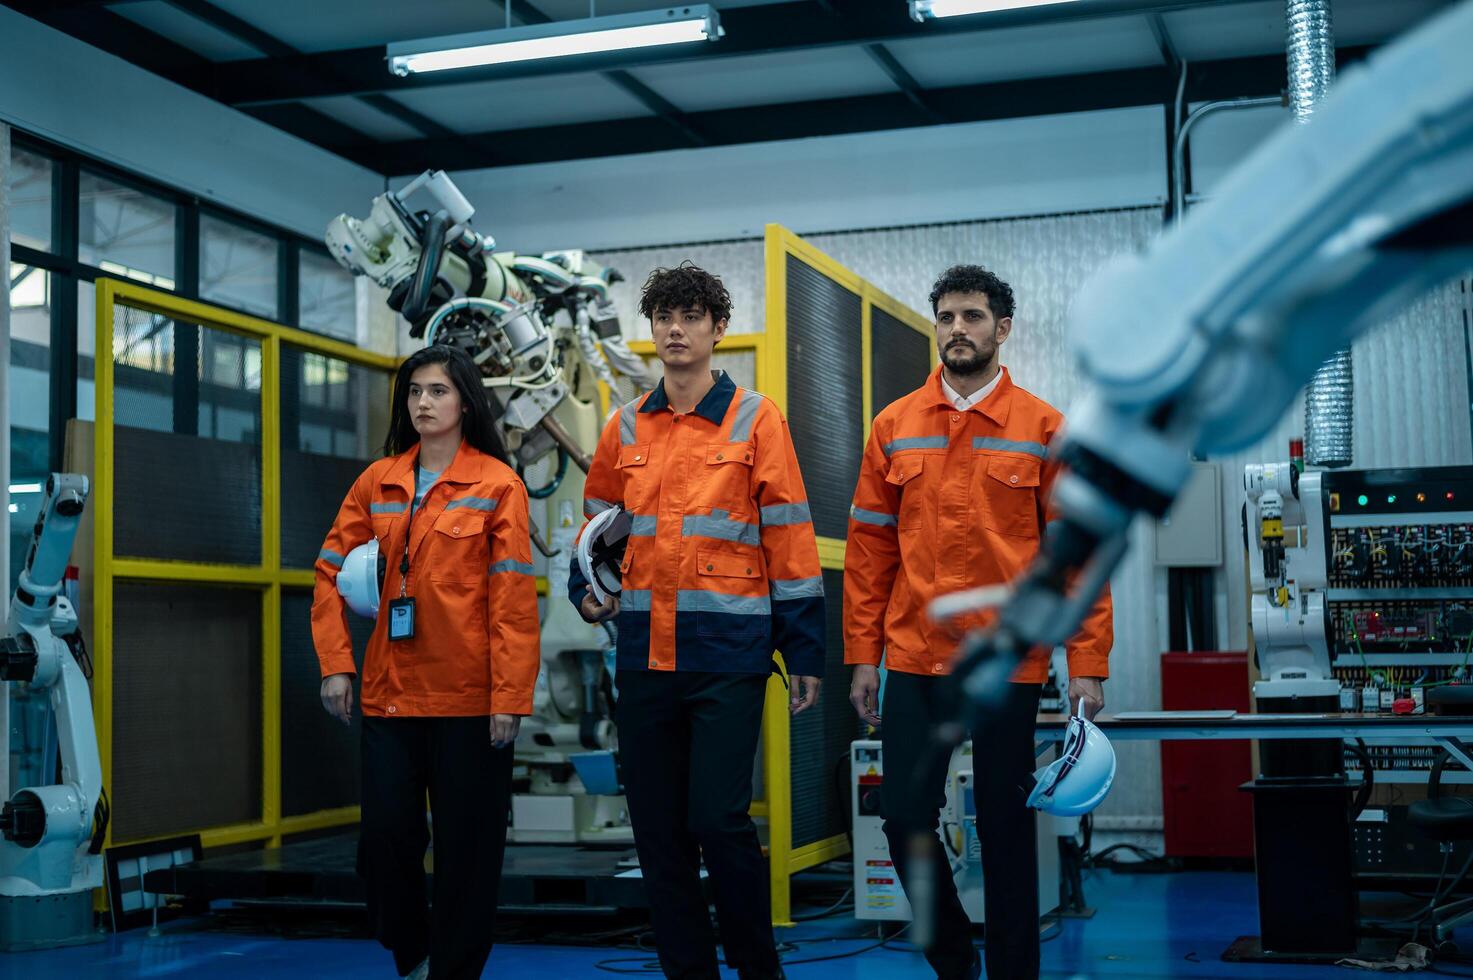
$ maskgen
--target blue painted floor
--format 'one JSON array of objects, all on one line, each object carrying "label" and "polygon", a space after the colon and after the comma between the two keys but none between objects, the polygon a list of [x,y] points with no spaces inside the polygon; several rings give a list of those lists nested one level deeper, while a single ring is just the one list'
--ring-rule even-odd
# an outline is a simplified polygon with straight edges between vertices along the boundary
[{"label": "blue painted floor", "polygon": [[[1257,933],[1254,881],[1249,873],[1187,872],[1168,874],[1119,874],[1101,870],[1086,880],[1086,897],[1098,914],[1089,920],[1065,920],[1042,949],[1045,978],[1291,978],[1351,975],[1333,967],[1225,964],[1218,957],[1237,936]],[[246,934],[198,919],[167,923],[157,939],[138,929],[88,947],[0,956],[0,979],[85,978],[100,980],[207,977],[211,980],[270,977],[276,980],[394,977],[390,958],[370,940],[333,938],[296,939]],[[843,914],[780,932],[780,938],[796,944],[784,957],[791,980],[923,980],[932,976],[923,959],[900,942],[846,958],[807,963],[802,960],[872,948],[874,939],[850,938],[875,929]],[[595,965],[616,957],[618,969],[635,971],[654,958],[628,950],[502,943],[494,950],[485,977],[548,979],[613,976]],[[1473,946],[1472,936],[1462,936],[1464,950]]]}]

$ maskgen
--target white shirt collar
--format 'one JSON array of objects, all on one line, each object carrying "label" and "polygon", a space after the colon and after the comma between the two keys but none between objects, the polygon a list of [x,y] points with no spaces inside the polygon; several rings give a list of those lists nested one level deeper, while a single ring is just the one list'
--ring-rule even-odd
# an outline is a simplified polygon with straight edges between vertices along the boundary
[{"label": "white shirt collar", "polygon": [[944,394],[954,405],[959,411],[965,411],[982,401],[995,390],[1002,377],[1002,371],[1000,368],[996,376],[989,382],[970,396],[966,397],[959,394],[947,383],[944,372],[941,377]]}]

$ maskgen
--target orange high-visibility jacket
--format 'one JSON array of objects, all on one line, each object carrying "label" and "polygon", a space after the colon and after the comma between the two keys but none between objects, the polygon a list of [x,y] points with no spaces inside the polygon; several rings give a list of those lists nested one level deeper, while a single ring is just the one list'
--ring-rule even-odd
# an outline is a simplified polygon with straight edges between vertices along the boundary
[{"label": "orange high-visibility jacket", "polygon": [[[317,561],[311,629],[323,676],[355,672],[345,602],[336,589],[336,577],[347,553],[376,536],[386,568],[378,617],[365,652],[361,691],[362,713],[377,716],[473,716],[489,714],[530,715],[540,659],[536,585],[530,553],[527,492],[515,473],[503,463],[463,442],[453,461],[427,491],[419,509],[411,515],[419,448],[372,463],[350,488]],[[387,608],[399,595],[406,534],[409,538],[410,567],[407,594],[415,598],[415,636],[392,643],[387,636]]]},{"label": "orange high-visibility jacket", "polygon": [[[977,405],[961,412],[944,396],[939,365],[922,387],[887,407],[874,419],[851,509],[845,566],[845,661],[850,664],[873,664],[908,673],[941,674],[948,672],[962,631],[989,623],[992,612],[944,625],[931,621],[926,608],[935,597],[956,591],[1011,581],[1019,575],[1037,552],[1048,515],[1047,499],[1059,466],[1048,458],[1048,447],[1064,420],[1058,410],[1013,384],[1005,368],[997,387]],[[1113,638],[1112,605],[1107,591],[1066,646],[1071,677],[1106,677]],[[1034,650],[1013,675],[1016,682],[1041,683],[1048,677],[1047,651]]]},{"label": "orange high-visibility jacket", "polygon": [[[607,422],[585,483],[585,515],[590,517],[615,505],[624,507],[634,522],[623,559],[617,651],[618,670],[679,670],[768,674],[775,649],[781,652],[790,675],[823,676],[825,655],[825,618],[822,574],[805,489],[786,421],[771,400],[735,385],[723,371],[714,386],[690,414],[678,415],[671,409],[663,386],[625,405]],[[576,562],[570,563],[569,596],[576,606],[584,599],[586,582]]]}]

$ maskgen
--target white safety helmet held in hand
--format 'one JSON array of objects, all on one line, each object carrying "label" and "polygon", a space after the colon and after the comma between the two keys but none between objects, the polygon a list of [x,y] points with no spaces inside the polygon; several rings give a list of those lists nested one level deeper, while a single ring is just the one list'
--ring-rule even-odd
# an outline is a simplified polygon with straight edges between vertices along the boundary
[{"label": "white safety helmet held in hand", "polygon": [[1035,773],[1036,784],[1027,801],[1029,806],[1057,816],[1080,816],[1092,811],[1106,798],[1118,766],[1112,744],[1100,729],[1082,716],[1083,702],[1081,698],[1080,710],[1070,719],[1060,757]]},{"label": "white safety helmet held in hand", "polygon": [[336,579],[338,591],[342,595],[353,612],[371,619],[376,619],[378,613],[382,580],[379,558],[379,541],[371,539],[366,543],[352,549],[346,557]]},{"label": "white safety helmet held in hand", "polygon": [[602,605],[611,596],[617,596],[621,590],[621,574],[620,567],[632,525],[632,517],[621,507],[615,506],[599,513],[589,520],[578,543],[577,554],[580,570],[592,587],[596,601]]}]

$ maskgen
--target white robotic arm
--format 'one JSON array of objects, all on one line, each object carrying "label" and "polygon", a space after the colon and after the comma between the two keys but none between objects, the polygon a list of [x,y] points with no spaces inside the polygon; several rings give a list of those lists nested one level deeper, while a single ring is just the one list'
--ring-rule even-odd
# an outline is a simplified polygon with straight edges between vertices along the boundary
[{"label": "white robotic arm", "polygon": [[1095,277],[1074,305],[1072,338],[1092,390],[1072,412],[1060,446],[1066,469],[1056,485],[1055,504],[1061,518],[1051,524],[1040,554],[1001,608],[995,628],[970,642],[959,677],[973,699],[984,700],[1001,691],[1014,663],[1031,647],[1057,645],[1072,635],[1124,551],[1127,531],[1137,513],[1163,514],[1187,478],[1190,451],[1225,451],[1248,444],[1270,427],[1323,360],[1374,322],[1473,262],[1473,2],[1463,2],[1345,74],[1308,124],[1282,128],[1176,230],[1163,235],[1145,255],[1121,261]]},{"label": "white robotic arm", "polygon": [[0,896],[28,896],[84,893],[101,885],[100,845],[106,821],[101,766],[86,674],[76,612],[63,594],[64,576],[88,490],[87,478],[72,474],[53,474],[47,484],[45,499],[0,643],[0,695],[9,698],[9,683],[26,684],[33,691],[47,692],[60,743],[61,782],[24,787],[12,793],[0,812]]}]

